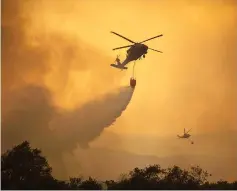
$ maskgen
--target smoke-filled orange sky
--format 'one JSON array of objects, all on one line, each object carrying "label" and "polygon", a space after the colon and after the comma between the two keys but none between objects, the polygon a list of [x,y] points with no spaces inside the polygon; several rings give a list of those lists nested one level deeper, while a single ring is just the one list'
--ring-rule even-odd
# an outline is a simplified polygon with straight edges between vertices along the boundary
[{"label": "smoke-filled orange sky", "polygon": [[[45,111],[52,107],[57,107],[57,111],[73,111],[85,104],[111,92],[123,85],[127,85],[132,73],[131,64],[128,71],[122,71],[109,67],[119,53],[124,60],[126,50],[112,51],[112,48],[130,44],[123,39],[110,33],[111,29],[135,41],[140,41],[159,34],[164,34],[164,36],[146,43],[149,47],[163,51],[163,54],[149,51],[145,59],[137,62],[136,67],[137,86],[129,105],[122,115],[113,125],[102,132],[94,141],[90,142],[90,149],[84,150],[78,148],[69,156],[65,156],[64,160],[73,160],[67,168],[68,174],[76,174],[75,165],[80,163],[80,171],[100,177],[115,176],[138,165],[144,165],[163,161],[153,157],[172,158],[165,165],[172,165],[181,161],[186,165],[198,164],[216,173],[217,178],[222,177],[232,179],[237,177],[236,152],[237,147],[236,139],[237,123],[236,119],[237,95],[236,85],[237,57],[237,5],[235,0],[193,0],[159,0],[155,1],[147,0],[89,0],[39,0],[35,1],[19,0],[4,0],[2,4],[2,115],[4,121],[10,120],[9,114],[13,107],[20,108],[19,104],[14,104],[20,95],[29,94],[30,99],[37,99],[36,104],[41,103],[42,99],[38,89],[23,89],[28,85],[44,87],[45,102],[50,103],[46,108],[42,108],[43,114],[37,112],[37,119],[46,123],[50,124],[54,112],[46,115]],[[13,139],[12,143],[17,144],[14,140],[20,128],[29,124],[34,125],[33,121],[29,123],[21,120],[21,124],[11,124],[11,130],[6,139]],[[192,128],[191,132],[195,144],[191,146],[188,142],[177,140],[176,135],[183,133],[183,128]],[[100,170],[108,165],[108,161],[103,162],[103,158],[108,158],[115,163],[118,169],[113,169],[114,173]],[[100,108],[86,120],[90,120],[105,108]],[[70,133],[70,126],[68,126],[64,132]],[[107,152],[116,152],[115,156]],[[94,162],[95,155],[99,160]],[[37,123],[37,129],[42,127]],[[68,153],[73,151],[67,148]],[[33,130],[29,135],[35,134]],[[213,160],[217,161],[214,166]]]}]

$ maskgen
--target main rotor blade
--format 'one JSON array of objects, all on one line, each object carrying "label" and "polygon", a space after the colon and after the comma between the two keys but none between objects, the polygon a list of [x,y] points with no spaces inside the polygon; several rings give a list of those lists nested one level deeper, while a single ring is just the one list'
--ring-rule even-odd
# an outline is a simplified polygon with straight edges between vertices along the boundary
[{"label": "main rotor blade", "polygon": [[187,133],[191,131],[192,128],[188,130]]},{"label": "main rotor blade", "polygon": [[147,48],[149,49],[157,52],[164,53],[162,51],[156,50],[151,48]]},{"label": "main rotor blade", "polygon": [[110,32],[128,41],[132,43],[136,43],[135,42],[119,34],[115,32],[112,31]]},{"label": "main rotor blade", "polygon": [[163,34],[156,36],[145,40],[139,43],[143,43],[156,38],[163,36]]},{"label": "main rotor blade", "polygon": [[129,45],[120,47],[118,47],[111,50],[115,50],[125,48],[131,47],[133,45]]}]

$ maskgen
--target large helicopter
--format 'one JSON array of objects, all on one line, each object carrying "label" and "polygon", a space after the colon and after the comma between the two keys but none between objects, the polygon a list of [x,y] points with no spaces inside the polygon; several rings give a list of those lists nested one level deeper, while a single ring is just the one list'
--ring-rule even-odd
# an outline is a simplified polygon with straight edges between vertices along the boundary
[{"label": "large helicopter", "polygon": [[[147,49],[152,50],[157,52],[162,53],[161,51],[150,48],[147,45],[143,44],[143,43],[156,38],[163,36],[163,34],[150,38],[138,43],[131,40],[115,32],[112,31],[110,32],[134,44],[130,45],[115,48],[112,50],[116,50],[125,48],[129,48],[127,51],[127,56],[125,60],[121,63],[120,64],[120,59],[118,63],[116,64],[111,64],[111,66],[121,69],[127,69],[127,67],[125,67],[125,65],[132,61],[136,61],[137,59],[141,59],[141,57],[145,58],[146,53],[147,55]],[[117,59],[116,60],[117,62]]]}]

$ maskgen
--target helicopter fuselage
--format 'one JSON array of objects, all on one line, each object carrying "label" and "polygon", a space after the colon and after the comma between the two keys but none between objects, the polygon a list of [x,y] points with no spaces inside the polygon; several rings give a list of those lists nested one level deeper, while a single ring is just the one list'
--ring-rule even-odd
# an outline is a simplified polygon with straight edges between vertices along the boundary
[{"label": "helicopter fuselage", "polygon": [[130,47],[127,51],[127,56],[126,60],[129,62],[134,61],[138,59],[142,56],[146,54],[147,54],[148,47],[146,45],[138,43],[135,43],[134,45]]},{"label": "helicopter fuselage", "polygon": [[180,138],[188,138],[192,135],[185,133],[185,134],[181,136],[177,136]]}]

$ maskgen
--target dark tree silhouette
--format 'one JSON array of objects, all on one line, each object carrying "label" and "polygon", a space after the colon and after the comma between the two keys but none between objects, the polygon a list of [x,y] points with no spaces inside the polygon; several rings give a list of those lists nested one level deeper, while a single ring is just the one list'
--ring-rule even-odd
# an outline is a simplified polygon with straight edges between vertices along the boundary
[{"label": "dark tree silhouette", "polygon": [[210,190],[236,190],[237,188],[237,181],[236,181],[232,183],[227,182],[227,181],[220,180],[215,183],[210,183],[208,182],[201,186],[201,189]]},{"label": "dark tree silhouette", "polygon": [[2,189],[42,189],[46,188],[50,189],[51,187],[54,188],[58,185],[62,186],[63,183],[54,179],[51,174],[52,170],[47,161],[42,155],[41,157],[41,151],[38,149],[31,149],[29,142],[26,141],[15,147],[12,150],[8,151],[1,156],[1,165]]},{"label": "dark tree silhouette", "polygon": [[78,190],[83,181],[83,179],[81,178],[70,178],[69,181],[69,186],[71,190]]},{"label": "dark tree silhouette", "polygon": [[84,180],[81,178],[70,178],[69,183],[69,189],[74,190],[101,190],[102,188],[101,184],[98,183],[97,180],[96,180],[92,178],[90,176],[88,180]]},{"label": "dark tree silhouette", "polygon": [[165,170],[165,177],[160,181],[162,186],[163,187],[169,189],[198,189],[201,184],[206,181],[206,180],[209,175],[209,174],[198,167],[193,167],[192,166],[191,171],[184,170],[177,166],[173,166],[172,168],[167,168],[169,169]]},{"label": "dark tree silhouette", "polygon": [[172,167],[174,168],[163,169],[158,165],[152,165],[142,169],[136,168],[132,171],[129,173],[128,177],[125,178],[116,183],[110,181],[108,185],[109,190],[110,189],[190,189],[190,188],[194,189],[198,189],[200,184],[204,181],[205,181],[208,175],[198,167],[193,167],[190,172],[182,169],[176,166]]},{"label": "dark tree silhouette", "polygon": [[102,189],[101,183],[100,185],[98,182],[98,181],[90,177],[89,178],[88,180],[84,180],[79,187],[79,189],[86,190],[98,190]]},{"label": "dark tree silhouette", "polygon": [[[2,189],[48,189],[46,190],[52,189],[57,190],[61,189],[66,190],[99,190],[103,189],[101,184],[96,180],[90,177],[85,180],[81,178],[70,178],[68,183],[54,179],[51,174],[52,170],[47,161],[46,158],[41,155],[41,151],[38,149],[32,149],[27,141],[25,141],[2,155],[1,162],[2,167],[1,171],[2,175]],[[163,169],[158,165],[152,165],[145,168],[135,168],[127,174],[123,175],[120,181],[108,180],[103,183],[107,185],[107,189],[119,190],[131,190],[135,189],[139,190],[144,189],[152,190],[155,189],[160,190],[171,189],[184,189],[188,190],[193,189],[203,189],[232,190],[237,189],[237,181],[232,183],[222,180],[215,183],[210,183],[206,180],[210,174],[200,168],[199,166],[193,167],[189,170],[182,169],[178,166],[174,166],[171,168]]]}]

